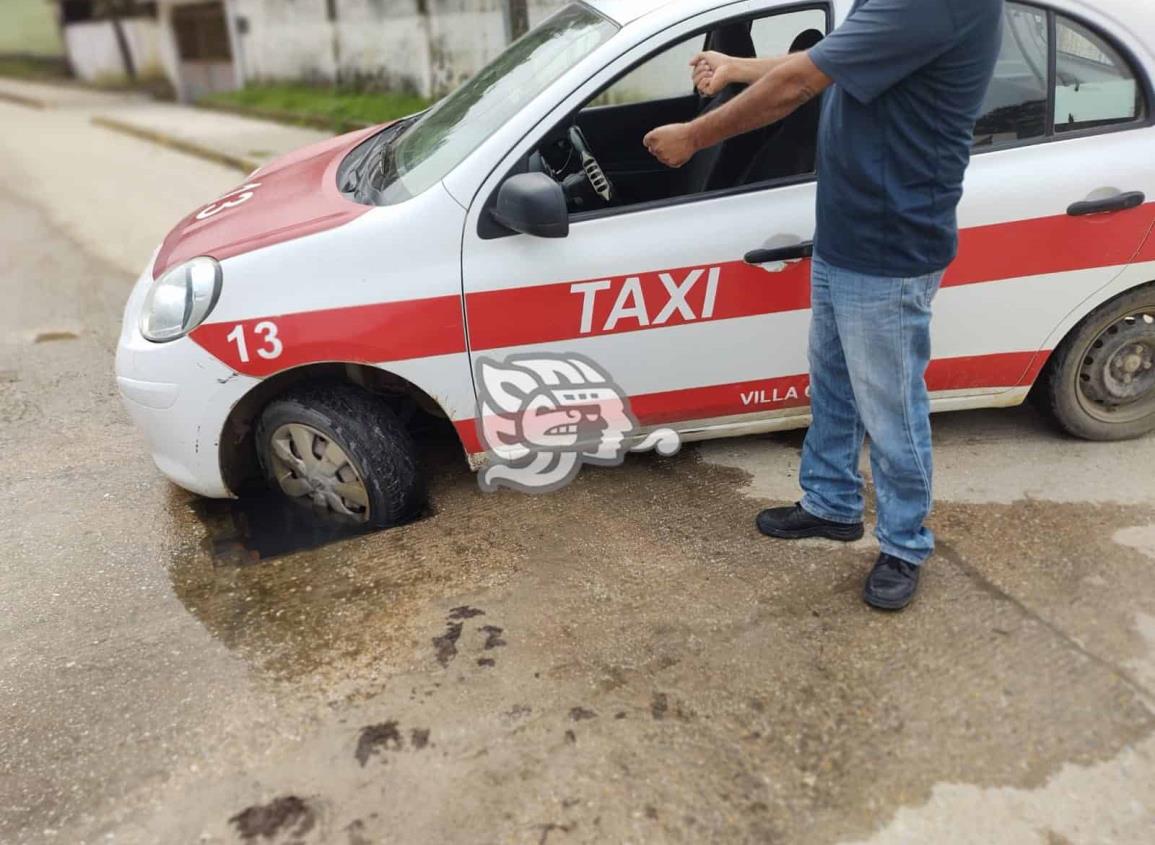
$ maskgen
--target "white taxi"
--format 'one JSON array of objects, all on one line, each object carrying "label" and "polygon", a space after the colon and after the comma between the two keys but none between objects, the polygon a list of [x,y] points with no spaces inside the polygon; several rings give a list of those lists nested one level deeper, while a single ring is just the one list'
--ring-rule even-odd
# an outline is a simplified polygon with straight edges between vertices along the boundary
[{"label": "white taxi", "polygon": [[[850,0],[593,0],[566,5],[428,112],[301,150],[256,171],[234,191],[196,210],[169,234],[135,287],[127,306],[117,358],[118,387],[161,472],[184,488],[209,497],[230,497],[261,476],[289,496],[378,527],[404,519],[422,505],[421,474],[403,410],[415,406],[451,421],[474,468],[485,459],[477,418],[476,362],[532,353],[574,353],[602,367],[626,395],[641,433],[663,425],[689,441],[807,425],[808,256],[814,227],[816,103],[775,125],[698,153],[686,167],[670,171],[647,154],[641,138],[656,125],[690,119],[738,91],[702,98],[690,87],[688,58],[704,47],[744,57],[779,54],[815,44],[849,12]],[[1155,430],[1155,201],[1153,98],[1155,7],[1118,0],[1007,2],[1003,50],[978,127],[960,215],[961,248],[936,302],[929,384],[936,411],[1015,405],[1034,395],[1072,435],[1107,441]]]}]

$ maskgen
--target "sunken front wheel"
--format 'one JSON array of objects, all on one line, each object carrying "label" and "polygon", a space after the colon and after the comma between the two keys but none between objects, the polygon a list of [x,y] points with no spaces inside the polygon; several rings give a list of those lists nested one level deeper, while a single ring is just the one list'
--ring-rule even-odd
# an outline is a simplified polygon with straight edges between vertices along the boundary
[{"label": "sunken front wheel", "polygon": [[348,384],[317,384],[299,388],[271,402],[259,419],[256,436],[259,461],[271,486],[293,501],[371,528],[384,528],[410,520],[419,513],[425,501],[413,440],[389,406],[381,398]]},{"label": "sunken front wheel", "polygon": [[1110,441],[1134,438],[1155,430],[1155,285],[1148,285],[1118,297],[1093,312],[1065,339],[1049,363],[1041,398],[1058,423],[1069,433],[1089,440]]}]

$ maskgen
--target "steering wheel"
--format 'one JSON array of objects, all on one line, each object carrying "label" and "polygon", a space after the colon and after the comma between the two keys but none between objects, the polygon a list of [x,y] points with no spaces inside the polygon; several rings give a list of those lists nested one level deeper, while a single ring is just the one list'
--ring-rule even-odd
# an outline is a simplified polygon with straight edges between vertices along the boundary
[{"label": "steering wheel", "polygon": [[579,154],[581,167],[584,172],[589,183],[595,193],[607,203],[611,203],[616,193],[613,185],[592,153],[589,144],[582,131],[577,125],[572,125],[568,132],[568,139],[573,148]]}]

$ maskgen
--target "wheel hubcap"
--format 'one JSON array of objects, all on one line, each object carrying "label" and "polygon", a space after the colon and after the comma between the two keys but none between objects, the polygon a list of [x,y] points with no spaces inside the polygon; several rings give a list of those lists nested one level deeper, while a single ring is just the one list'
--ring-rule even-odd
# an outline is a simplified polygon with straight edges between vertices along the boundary
[{"label": "wheel hubcap", "polygon": [[290,498],[309,503],[316,508],[362,522],[369,520],[369,497],[359,473],[342,448],[320,431],[301,423],[291,423],[279,427],[273,434],[271,440],[271,460],[274,476],[281,490]]},{"label": "wheel hubcap", "polygon": [[1155,309],[1146,309],[1126,316],[1109,327],[1086,348],[1079,374],[1079,396],[1081,404],[1094,417],[1113,422],[1124,422],[1144,416],[1155,409]]}]

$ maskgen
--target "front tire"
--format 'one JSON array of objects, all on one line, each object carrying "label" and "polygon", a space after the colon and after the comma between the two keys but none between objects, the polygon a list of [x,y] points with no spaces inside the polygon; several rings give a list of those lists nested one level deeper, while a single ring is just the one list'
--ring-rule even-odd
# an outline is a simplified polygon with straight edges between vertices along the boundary
[{"label": "front tire", "polygon": [[1155,430],[1155,285],[1148,285],[1127,293],[1105,304],[1085,318],[1062,343],[1048,363],[1040,397],[1044,407],[1065,431],[1080,438],[1097,441],[1117,441],[1135,438]]},{"label": "front tire", "polygon": [[413,440],[393,411],[381,398],[351,385],[335,383],[308,385],[295,389],[270,403],[260,417],[256,432],[258,459],[270,486],[298,504],[310,506],[345,521],[376,529],[389,527],[414,519],[424,506],[425,494]]}]

